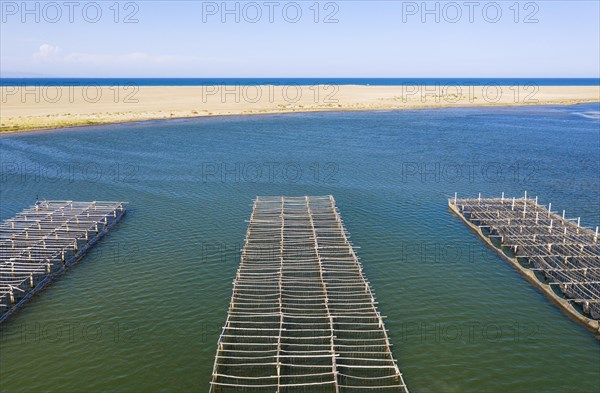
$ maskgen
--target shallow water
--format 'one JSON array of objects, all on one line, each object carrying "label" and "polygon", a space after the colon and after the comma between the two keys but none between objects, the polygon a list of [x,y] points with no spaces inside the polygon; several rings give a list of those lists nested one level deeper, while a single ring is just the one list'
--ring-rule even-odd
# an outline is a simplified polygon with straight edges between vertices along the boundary
[{"label": "shallow water", "polygon": [[1,164],[0,217],[6,219],[40,199],[128,200],[128,215],[84,260],[3,325],[0,338],[0,388],[3,392],[36,391],[207,391],[218,336],[225,317],[253,198],[257,195],[334,195],[378,300],[401,369],[412,392],[600,392],[600,342],[588,331],[567,317],[483,243],[447,209],[447,198],[459,191],[459,196],[523,195],[524,191],[572,217],[582,216],[582,225],[600,225],[600,128],[598,103],[566,107],[453,109],[386,112],[324,113],[192,119],[103,126],[0,137]]}]

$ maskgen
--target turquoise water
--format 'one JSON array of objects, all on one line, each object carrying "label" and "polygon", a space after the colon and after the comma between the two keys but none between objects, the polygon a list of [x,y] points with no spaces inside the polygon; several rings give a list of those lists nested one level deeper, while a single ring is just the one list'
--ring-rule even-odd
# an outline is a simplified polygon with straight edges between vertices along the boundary
[{"label": "turquoise water", "polygon": [[411,392],[600,392],[600,343],[589,331],[569,319],[448,212],[446,198],[458,191],[460,196],[522,195],[525,190],[573,217],[581,216],[584,226],[600,225],[600,108],[597,103],[568,107],[456,109],[385,112],[324,113],[172,120],[23,134],[0,138],[1,167],[0,218],[6,219],[39,199],[120,200],[129,201],[127,217],[80,263],[2,326],[0,341],[0,390],[4,392],[57,391],[207,391],[220,327],[224,322],[253,197],[257,195],[334,195],[386,319],[396,357]]}]

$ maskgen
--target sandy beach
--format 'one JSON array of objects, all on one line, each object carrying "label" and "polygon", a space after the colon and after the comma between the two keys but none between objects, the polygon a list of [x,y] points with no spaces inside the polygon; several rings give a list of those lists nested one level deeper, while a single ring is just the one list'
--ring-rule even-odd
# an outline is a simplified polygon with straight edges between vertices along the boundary
[{"label": "sandy beach", "polygon": [[276,86],[271,85],[249,86],[210,86],[47,86],[5,86],[1,88],[0,132],[4,133],[77,126],[160,119],[228,115],[266,114],[321,111],[389,110],[453,107],[544,105],[567,105],[600,101],[600,88],[596,86],[462,86],[449,85],[359,86],[352,85]]}]

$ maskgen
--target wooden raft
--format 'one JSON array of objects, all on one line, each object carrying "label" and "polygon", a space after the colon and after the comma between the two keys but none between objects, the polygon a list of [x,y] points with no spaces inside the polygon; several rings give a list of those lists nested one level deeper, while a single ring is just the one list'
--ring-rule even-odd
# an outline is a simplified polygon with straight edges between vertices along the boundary
[{"label": "wooden raft", "polygon": [[124,202],[37,201],[34,206],[19,213],[15,217],[0,224],[0,323],[5,320],[31,297],[78,260],[125,214]]},{"label": "wooden raft", "polygon": [[587,323],[589,319],[600,320],[600,244],[598,237],[598,227],[594,230],[580,226],[580,219],[567,219],[564,209],[560,215],[552,211],[552,205],[544,206],[539,204],[537,199],[527,198],[526,192],[524,197],[508,199],[502,194],[502,198],[480,198],[460,199],[456,196],[449,200],[449,207],[466,222],[475,227],[483,235],[491,240],[502,256],[507,257],[505,251],[510,252],[510,259],[514,259],[532,277],[540,277],[544,286],[557,287],[552,291],[546,291],[547,295],[561,294],[561,303],[577,304],[585,318],[578,318],[592,327],[599,327],[600,323]]},{"label": "wooden raft", "polygon": [[408,392],[401,374],[391,352],[388,336],[374,296],[362,270],[362,265],[354,252],[332,196],[318,197],[256,197],[241,257],[241,263],[236,275],[228,316],[219,339],[212,377],[211,392],[362,392],[373,389],[378,392]]}]

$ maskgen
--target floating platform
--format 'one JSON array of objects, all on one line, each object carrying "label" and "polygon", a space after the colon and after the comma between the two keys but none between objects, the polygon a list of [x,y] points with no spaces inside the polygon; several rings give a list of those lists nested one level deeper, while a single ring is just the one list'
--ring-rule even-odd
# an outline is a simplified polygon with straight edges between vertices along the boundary
[{"label": "floating platform", "polygon": [[501,198],[482,198],[458,199],[456,195],[453,199],[449,199],[449,208],[456,214],[488,244],[510,263],[552,300],[572,317],[596,332],[600,334],[600,245],[598,237],[598,226],[594,231],[580,226],[580,219],[567,219],[564,209],[561,216],[552,211],[552,205],[544,206],[538,204],[537,197],[532,199],[525,197],[508,199],[503,194]]},{"label": "floating platform", "polygon": [[123,202],[38,201],[33,207],[0,224],[0,324],[35,294],[45,287],[50,282],[79,260],[108,230],[122,218],[125,213],[125,207]]},{"label": "floating platform", "polygon": [[212,377],[211,392],[364,392],[408,392],[391,350],[389,339],[373,293],[364,275],[362,266],[354,251],[332,196],[319,197],[257,197],[254,203],[239,268],[236,275],[228,316],[219,339]]}]

